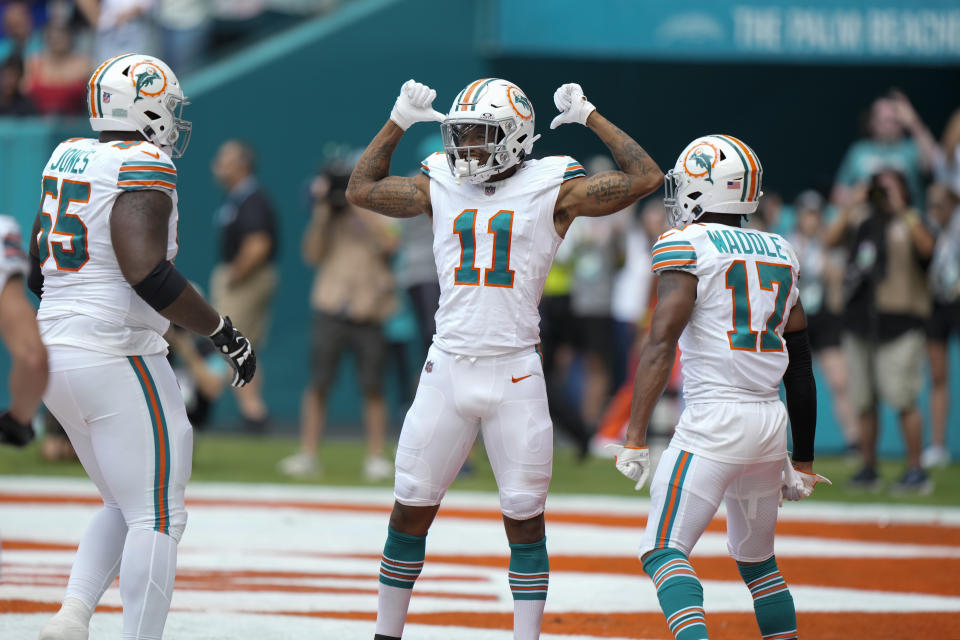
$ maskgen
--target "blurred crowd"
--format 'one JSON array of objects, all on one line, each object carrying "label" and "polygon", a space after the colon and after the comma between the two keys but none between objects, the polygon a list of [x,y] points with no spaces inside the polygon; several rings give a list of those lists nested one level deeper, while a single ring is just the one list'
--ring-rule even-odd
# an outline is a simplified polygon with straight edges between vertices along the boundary
[{"label": "blurred crowd", "polygon": [[[776,176],[769,176],[759,211],[747,224],[781,234],[797,248],[801,264],[800,288],[816,359],[832,399],[831,408],[850,456],[861,461],[851,485],[873,490],[881,487],[876,465],[879,405],[895,410],[906,449],[905,471],[893,490],[925,493],[931,487],[926,468],[947,464],[948,342],[960,327],[960,110],[953,116],[937,140],[902,93],[892,90],[871,103],[863,132],[838,161],[834,184],[805,190],[788,202],[776,190]],[[390,477],[393,469],[385,445],[389,416],[383,390],[385,372],[392,370],[411,401],[416,382],[411,376],[430,345],[439,295],[429,218],[394,221],[350,205],[344,196],[355,153],[340,148],[329,155],[311,185],[312,214],[303,234],[302,259],[317,271],[309,297],[313,312],[310,375],[302,394],[300,451],[278,463],[281,472],[296,476],[320,474],[318,456],[330,392],[344,352],[353,354],[367,442],[364,474],[372,480]],[[543,360],[554,422],[584,456],[622,438],[629,411],[635,362],[656,297],[649,250],[668,223],[658,195],[610,217],[578,220],[562,243],[541,300]],[[14,0],[0,3],[0,116],[85,113],[85,87],[94,62],[131,49],[159,55],[184,75],[199,63],[308,15],[330,10],[339,0]],[[263,353],[276,281],[277,215],[270,202],[269,187],[256,181],[256,151],[243,140],[225,141],[211,167],[224,192],[223,206],[212,214],[219,233],[220,258],[209,285],[214,304],[233,318]],[[226,389],[227,369],[198,342],[180,333],[170,333],[171,352],[196,425],[205,424],[211,407]],[[267,430],[271,414],[262,394],[263,371],[254,384],[234,393],[246,430],[259,434]],[[682,372],[677,370],[653,419],[652,434],[665,438],[679,415]],[[919,407],[927,371],[931,380],[928,421]],[[613,168],[607,155],[586,162],[590,174]],[[438,138],[424,145],[423,156],[441,148]],[[50,444],[50,457],[66,456],[60,444]]]},{"label": "blurred crowd", "polygon": [[134,51],[161,57],[183,78],[200,64],[299,21],[304,17],[329,11],[341,0],[8,0],[0,3],[0,116],[73,115],[85,113],[85,85],[94,69],[93,64],[119,54]]}]

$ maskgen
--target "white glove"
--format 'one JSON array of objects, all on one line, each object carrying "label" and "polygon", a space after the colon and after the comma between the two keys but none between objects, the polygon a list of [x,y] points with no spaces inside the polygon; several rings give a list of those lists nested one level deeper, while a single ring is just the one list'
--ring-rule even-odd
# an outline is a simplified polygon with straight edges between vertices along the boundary
[{"label": "white glove", "polygon": [[818,474],[795,469],[788,455],[785,459],[782,475],[783,485],[781,491],[782,498],[791,501],[798,501],[807,498],[812,494],[816,484],[822,482],[832,486],[832,482],[827,478]]},{"label": "white glove", "polygon": [[435,121],[442,122],[445,116],[432,108],[432,104],[436,96],[436,91],[423,84],[410,79],[402,85],[400,93],[391,112],[390,119],[405,131],[413,124],[417,122]]},{"label": "white glove", "polygon": [[613,444],[607,444],[605,448],[611,451],[615,456],[615,466],[623,475],[636,482],[634,490],[641,490],[646,483],[650,474],[649,447],[629,447]]},{"label": "white glove", "polygon": [[557,108],[561,113],[554,118],[550,125],[550,129],[555,129],[562,124],[575,122],[585,126],[588,116],[597,108],[587,100],[580,85],[575,83],[569,83],[563,85],[556,90],[554,96],[554,101]]}]

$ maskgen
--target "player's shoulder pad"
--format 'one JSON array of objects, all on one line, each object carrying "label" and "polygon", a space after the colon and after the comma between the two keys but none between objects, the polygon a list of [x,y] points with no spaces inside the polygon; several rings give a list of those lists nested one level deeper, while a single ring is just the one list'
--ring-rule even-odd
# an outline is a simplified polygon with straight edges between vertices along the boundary
[{"label": "player's shoulder pad", "polygon": [[118,170],[117,186],[121,191],[148,190],[158,190],[170,194],[177,189],[177,171],[170,157],[164,150],[146,141],[114,142],[110,146],[117,150],[121,160]]},{"label": "player's shoulder pad", "polygon": [[697,253],[695,245],[697,239],[703,235],[703,228],[698,225],[688,225],[684,227],[671,229],[661,234],[651,251],[652,268],[653,272],[658,273],[669,269],[695,272],[697,265]]}]

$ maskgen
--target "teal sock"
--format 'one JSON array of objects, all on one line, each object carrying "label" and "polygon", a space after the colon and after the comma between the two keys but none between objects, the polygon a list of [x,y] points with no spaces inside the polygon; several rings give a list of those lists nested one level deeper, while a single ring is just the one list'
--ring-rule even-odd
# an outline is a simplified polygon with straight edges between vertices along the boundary
[{"label": "teal sock", "polygon": [[426,536],[415,536],[402,533],[388,527],[388,534],[382,557],[379,577],[378,602],[375,637],[388,639],[401,637],[405,623],[414,584],[422,569],[425,553],[425,544]]},{"label": "teal sock", "polygon": [[425,556],[425,536],[414,536],[398,532],[388,526],[388,534],[383,553],[379,579],[381,583],[394,587],[412,589],[417,578],[421,573]]},{"label": "teal sock", "polygon": [[540,637],[543,616],[549,581],[549,564],[545,537],[538,542],[526,544],[510,544],[511,553],[509,565],[509,581],[514,603],[514,640],[534,640]]},{"label": "teal sock", "polygon": [[677,640],[704,640],[708,638],[703,607],[703,591],[702,586],[686,556],[678,550],[667,548],[651,552],[643,562],[643,569],[652,579],[656,588],[659,601],[671,632]]},{"label": "teal sock", "polygon": [[745,564],[737,563],[741,576],[749,589],[753,598],[756,620],[764,640],[797,640],[798,633],[794,601],[776,563],[775,555],[760,564]]},{"label": "teal sock", "polygon": [[510,544],[511,553],[509,565],[509,582],[514,600],[546,600],[549,578],[549,563],[546,545],[546,538],[537,542],[526,544]]}]

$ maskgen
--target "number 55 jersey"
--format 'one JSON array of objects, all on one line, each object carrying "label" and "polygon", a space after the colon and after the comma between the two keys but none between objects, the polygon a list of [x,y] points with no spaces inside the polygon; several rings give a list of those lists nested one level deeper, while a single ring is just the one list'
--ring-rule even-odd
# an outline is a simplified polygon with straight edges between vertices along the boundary
[{"label": "number 55 jersey", "polygon": [[118,197],[125,192],[145,189],[158,190],[169,195],[173,203],[168,225],[167,260],[173,260],[177,253],[177,172],[169,156],[156,146],[146,142],[100,142],[95,139],[72,139],[59,144],[45,166],[42,181],[40,213],[41,228],[36,239],[44,277],[44,290],[37,318],[45,345],[73,347],[118,356],[164,353],[167,346],[162,337],[170,323],[138,296],[121,272],[113,247],[110,224],[111,212]]},{"label": "number 55 jersey", "polygon": [[562,238],[555,232],[554,211],[561,184],[586,175],[582,166],[567,155],[524,161],[514,175],[502,181],[479,184],[456,184],[443,153],[436,153],[422,162],[421,171],[430,177],[434,240],[433,246],[441,292],[436,319],[437,331],[433,342],[443,350],[467,356],[501,355],[539,344],[539,302],[546,277]]}]

